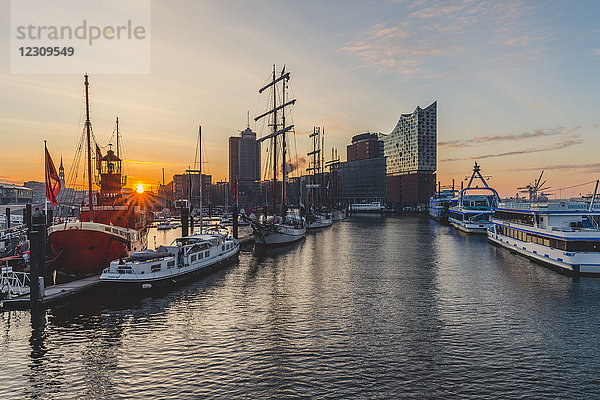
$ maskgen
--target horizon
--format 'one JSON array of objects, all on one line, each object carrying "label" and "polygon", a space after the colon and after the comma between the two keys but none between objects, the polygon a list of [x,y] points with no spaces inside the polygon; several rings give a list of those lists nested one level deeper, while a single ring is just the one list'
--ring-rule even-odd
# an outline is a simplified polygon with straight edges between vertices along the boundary
[{"label": "horizon", "polygon": [[[437,179],[445,186],[469,176],[476,160],[502,197],[514,196],[517,187],[528,185],[543,170],[552,190],[599,179],[600,167],[594,150],[599,148],[600,120],[593,109],[600,99],[600,81],[594,76],[600,61],[600,45],[594,17],[600,9],[597,2],[445,1],[389,1],[369,3],[347,2],[285,4],[261,0],[258,6],[238,1],[202,4],[186,1],[168,4],[152,1],[152,51],[150,74],[90,74],[91,119],[98,142],[105,147],[112,134],[115,116],[119,116],[131,186],[155,186],[162,181],[162,167],[167,182],[193,164],[198,125],[202,125],[207,171],[215,182],[228,179],[228,139],[246,128],[247,110],[251,116],[260,114],[258,90],[268,77],[273,63],[291,72],[291,88],[298,101],[293,111],[296,134],[290,141],[298,156],[305,156],[309,148],[308,132],[315,126],[324,126],[326,155],[335,147],[343,161],[352,136],[366,132],[391,133],[400,115],[437,101]],[[82,115],[83,74],[12,74],[7,56],[0,67],[2,153],[0,180],[12,183],[43,179],[43,140],[48,140],[48,148],[57,167],[61,156],[68,173],[83,126]],[[9,2],[0,3],[2,27],[10,26]],[[252,122],[250,126],[260,138],[266,132]],[[8,37],[1,38],[0,48],[8,52]]]}]

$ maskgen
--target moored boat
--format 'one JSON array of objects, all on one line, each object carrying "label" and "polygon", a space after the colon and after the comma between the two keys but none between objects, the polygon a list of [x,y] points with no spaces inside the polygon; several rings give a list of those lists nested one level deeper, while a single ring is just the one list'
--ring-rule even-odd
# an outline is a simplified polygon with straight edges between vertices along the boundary
[{"label": "moored boat", "polygon": [[536,261],[566,272],[589,274],[600,274],[600,204],[594,201],[596,192],[589,204],[582,199],[536,201],[500,202],[490,220],[492,224],[487,233],[490,242],[509,249]]},{"label": "moored boat", "polygon": [[[259,90],[259,94],[268,89],[270,89],[272,96],[271,108],[255,118],[255,121],[263,118],[268,117],[272,132],[260,139],[261,142],[268,139],[272,142],[271,151],[273,159],[273,182],[272,191],[273,195],[272,210],[272,216],[261,220],[249,219],[252,229],[254,242],[258,246],[277,246],[292,243],[304,238],[306,233],[305,218],[297,214],[289,214],[286,204],[287,199],[286,192],[288,163],[286,161],[287,152],[286,147],[286,133],[293,130],[294,125],[286,125],[286,108],[294,104],[296,99],[286,100],[290,76],[290,72],[285,72],[285,66],[282,70],[280,76],[276,76],[275,66],[273,65],[272,80]],[[282,175],[281,190],[281,201],[278,208],[277,199],[277,177],[279,169]],[[277,154],[280,145],[282,149],[281,156],[281,164],[278,164]],[[281,89],[276,89],[280,82]],[[278,118],[279,112],[282,118]]]},{"label": "moored boat", "polygon": [[195,275],[200,275],[224,266],[237,259],[240,247],[236,239],[220,234],[196,234],[176,239],[170,246],[160,246],[155,250],[146,250],[132,253],[130,256],[113,260],[100,276],[100,282],[116,286],[129,287],[133,289],[149,289],[168,284],[178,283]]},{"label": "moored boat", "polygon": [[333,225],[333,220],[330,216],[326,215],[317,214],[313,214],[306,217],[306,228],[310,230],[320,229]]},{"label": "moored boat", "polygon": [[370,203],[360,203],[350,204],[349,211],[353,213],[376,213],[383,212],[385,208],[380,202],[375,201]]},{"label": "moored boat", "polygon": [[455,190],[451,189],[444,189],[436,192],[429,200],[429,214],[431,218],[437,221],[442,222],[448,222],[449,210],[452,198],[454,198],[456,194]]},{"label": "moored boat", "polygon": [[[493,207],[497,204],[499,197],[497,191],[489,186],[480,172],[480,166],[475,162],[472,175],[467,186],[460,190],[458,195],[452,199],[449,209],[448,221],[450,225],[459,230],[468,233],[472,233],[485,234],[490,224],[489,218],[493,213]],[[474,182],[478,180],[484,186],[479,186]]]},{"label": "moored boat", "polygon": [[[132,252],[143,250],[147,245],[147,224],[145,211],[138,205],[132,204],[134,197],[128,198],[121,192],[126,183],[126,176],[122,175],[122,162],[119,152],[119,144],[118,117],[116,122],[117,154],[110,148],[104,157],[96,145],[96,168],[92,170],[91,151],[91,125],[89,111],[88,76],[85,75],[86,119],[87,154],[88,204],[81,207],[79,221],[61,223],[48,228],[48,239],[56,268],[62,274],[79,277],[99,273],[112,259],[126,257]],[[99,180],[100,189],[95,203],[92,182],[94,176]]]}]

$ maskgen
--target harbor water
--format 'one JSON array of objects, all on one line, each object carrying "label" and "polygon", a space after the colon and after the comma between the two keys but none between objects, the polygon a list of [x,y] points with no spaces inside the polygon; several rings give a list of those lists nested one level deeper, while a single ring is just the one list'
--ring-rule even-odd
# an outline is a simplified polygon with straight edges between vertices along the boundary
[{"label": "harbor water", "polygon": [[[308,234],[306,240],[289,247],[261,252],[242,251],[239,262],[192,283],[143,297],[95,291],[68,304],[32,315],[28,310],[0,313],[0,399],[242,398],[599,398],[600,279],[582,277],[579,282],[488,243],[484,237],[464,235],[422,216],[384,217],[356,216],[318,232]],[[176,231],[150,233],[149,243],[167,241]]]}]

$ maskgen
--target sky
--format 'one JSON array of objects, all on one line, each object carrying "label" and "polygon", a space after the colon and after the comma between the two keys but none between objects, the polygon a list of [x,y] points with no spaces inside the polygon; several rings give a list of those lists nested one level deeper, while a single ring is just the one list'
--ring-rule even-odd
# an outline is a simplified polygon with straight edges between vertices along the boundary
[{"label": "sky", "polygon": [[[292,114],[297,133],[291,139],[291,151],[303,156],[309,149],[308,133],[315,126],[324,126],[326,155],[335,147],[344,159],[351,136],[368,131],[391,133],[400,115],[438,100],[438,178],[443,186],[466,178],[476,160],[502,196],[514,195],[517,186],[525,186],[545,170],[544,176],[553,190],[600,179],[600,117],[597,108],[600,103],[600,1],[488,1],[466,0],[434,1],[423,0],[343,1],[157,1],[152,1],[151,26],[151,73],[138,74],[95,74],[90,77],[91,117],[96,139],[105,147],[113,133],[115,116],[119,116],[130,185],[157,186],[165,169],[166,180],[193,164],[198,127],[202,124],[205,170],[213,175],[213,182],[228,179],[228,137],[236,135],[246,127],[247,110],[252,117],[262,112],[258,90],[269,77],[273,63],[290,71],[293,96],[298,99]],[[83,74],[11,74],[9,56],[0,60],[0,181],[19,183],[29,180],[43,180],[43,139],[57,163],[62,155],[67,171],[71,166],[83,124]],[[0,53],[9,54],[9,1],[0,0]],[[574,194],[594,190],[588,187],[571,189]],[[262,136],[261,125],[250,124]]]}]

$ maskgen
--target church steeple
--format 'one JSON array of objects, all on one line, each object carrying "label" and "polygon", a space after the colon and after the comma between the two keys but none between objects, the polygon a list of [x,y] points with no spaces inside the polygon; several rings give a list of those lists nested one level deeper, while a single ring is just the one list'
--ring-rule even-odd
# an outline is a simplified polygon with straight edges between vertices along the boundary
[{"label": "church steeple", "polygon": [[62,155],[61,156],[61,160],[59,170],[59,179],[63,185],[64,186],[65,181],[64,168],[63,164]]}]

